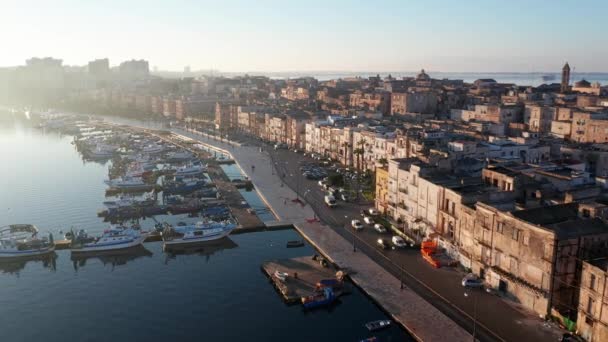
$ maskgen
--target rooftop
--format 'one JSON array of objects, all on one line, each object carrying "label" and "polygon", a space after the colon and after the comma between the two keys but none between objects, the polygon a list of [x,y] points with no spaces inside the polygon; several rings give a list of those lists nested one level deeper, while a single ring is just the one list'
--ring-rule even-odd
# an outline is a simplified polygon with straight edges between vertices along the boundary
[{"label": "rooftop", "polygon": [[602,220],[598,218],[582,218],[578,216],[578,203],[568,203],[510,212],[515,217],[521,219],[530,223],[542,226],[547,229],[554,231],[557,236],[561,239],[569,239],[574,237],[600,233],[608,233],[608,225]]}]

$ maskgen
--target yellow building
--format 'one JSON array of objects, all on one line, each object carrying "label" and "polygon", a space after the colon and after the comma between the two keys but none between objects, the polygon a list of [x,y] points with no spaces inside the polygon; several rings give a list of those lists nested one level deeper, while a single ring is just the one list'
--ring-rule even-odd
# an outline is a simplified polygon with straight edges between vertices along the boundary
[{"label": "yellow building", "polygon": [[386,214],[388,206],[388,189],[389,175],[387,167],[376,167],[375,194],[375,199],[376,207],[382,214]]}]

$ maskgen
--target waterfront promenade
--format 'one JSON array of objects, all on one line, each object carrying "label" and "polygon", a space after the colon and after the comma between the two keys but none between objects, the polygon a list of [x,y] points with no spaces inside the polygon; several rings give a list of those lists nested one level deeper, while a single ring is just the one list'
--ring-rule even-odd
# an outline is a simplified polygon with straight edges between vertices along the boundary
[{"label": "waterfront promenade", "polygon": [[310,222],[315,215],[310,205],[302,205],[292,200],[296,198],[296,193],[284,185],[273,169],[270,157],[265,153],[260,151],[258,147],[248,146],[237,147],[233,145],[204,138],[185,131],[175,130],[175,132],[214,146],[230,153],[255,186],[257,190],[279,219],[292,224],[305,238],[334,263],[349,273],[352,280],[377,302],[396,320],[403,324],[414,337],[423,341],[471,341],[472,336],[452,320],[409,288],[401,285],[401,281],[375,262],[364,253],[353,251],[353,242],[344,238],[329,227],[319,222]]}]

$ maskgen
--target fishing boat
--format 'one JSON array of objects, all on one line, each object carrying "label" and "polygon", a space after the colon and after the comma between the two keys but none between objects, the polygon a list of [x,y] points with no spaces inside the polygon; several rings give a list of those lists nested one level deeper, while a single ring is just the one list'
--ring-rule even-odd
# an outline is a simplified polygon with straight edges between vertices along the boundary
[{"label": "fishing boat", "polygon": [[377,321],[372,321],[365,324],[365,327],[370,331],[376,331],[381,330],[387,328],[391,326],[391,321],[389,320],[375,320]]},{"label": "fishing boat", "polygon": [[187,151],[178,151],[176,152],[169,152],[166,157],[167,161],[171,162],[175,162],[186,161],[191,159],[194,157],[193,154]]},{"label": "fishing boat", "polygon": [[202,179],[185,179],[180,181],[167,183],[164,188],[164,192],[168,194],[178,194],[189,193],[202,188],[208,183]]},{"label": "fishing boat", "polygon": [[160,153],[164,151],[164,147],[157,144],[149,144],[151,145],[144,146],[142,150],[143,153],[148,154],[156,154]]},{"label": "fishing boat", "polygon": [[118,199],[106,201],[103,202],[104,206],[109,210],[113,210],[118,209],[135,206],[139,207],[148,206],[155,204],[156,202],[152,193],[145,193],[141,198],[137,198],[132,196],[120,196]]},{"label": "fishing boat", "polygon": [[336,298],[333,291],[331,287],[327,287],[322,290],[310,296],[302,297],[301,300],[304,308],[308,309],[312,309],[328,305],[334,302]]},{"label": "fishing boat", "polygon": [[150,190],[153,186],[153,185],[145,183],[143,179],[139,177],[126,177],[109,180],[103,181],[111,188],[121,190]]},{"label": "fishing boat", "polygon": [[98,146],[94,149],[89,152],[88,157],[94,159],[108,159],[112,157],[114,152],[111,150],[104,148]]},{"label": "fishing boat", "polygon": [[48,237],[38,237],[39,231],[36,226],[29,224],[15,224],[0,228],[0,258],[4,258],[27,257],[43,255],[54,252],[54,243],[51,233]]},{"label": "fishing boat", "polygon": [[189,177],[199,175],[204,172],[206,171],[206,167],[203,165],[199,163],[200,164],[191,164],[176,168],[175,177],[178,178],[185,177]]},{"label": "fishing boat", "polygon": [[198,243],[216,240],[227,236],[236,228],[236,224],[230,221],[219,222],[211,221],[202,221],[193,225],[175,226],[166,225],[161,234],[165,246],[169,246],[187,244]]},{"label": "fishing boat", "polygon": [[129,248],[141,245],[148,235],[150,233],[138,229],[121,226],[113,226],[109,229],[104,231],[100,237],[94,238],[92,242],[88,235],[82,230],[77,234],[75,234],[71,245],[72,249],[72,253],[86,253],[95,252],[112,251]]}]

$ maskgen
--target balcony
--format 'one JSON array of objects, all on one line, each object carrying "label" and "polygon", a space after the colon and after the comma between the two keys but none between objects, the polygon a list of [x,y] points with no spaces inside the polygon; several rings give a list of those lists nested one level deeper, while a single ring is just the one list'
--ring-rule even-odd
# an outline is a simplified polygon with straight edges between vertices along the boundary
[{"label": "balcony", "polygon": [[440,211],[454,218],[456,218],[455,213],[455,211],[451,211],[447,209],[443,208],[441,208]]},{"label": "balcony", "polygon": [[406,194],[408,194],[408,189],[406,188],[399,188],[399,192]]},{"label": "balcony", "polygon": [[546,298],[549,292],[529,282],[525,279],[519,277],[511,273],[496,266],[491,266],[490,269],[496,273],[512,282],[517,284],[530,290],[535,293],[535,294]]}]

